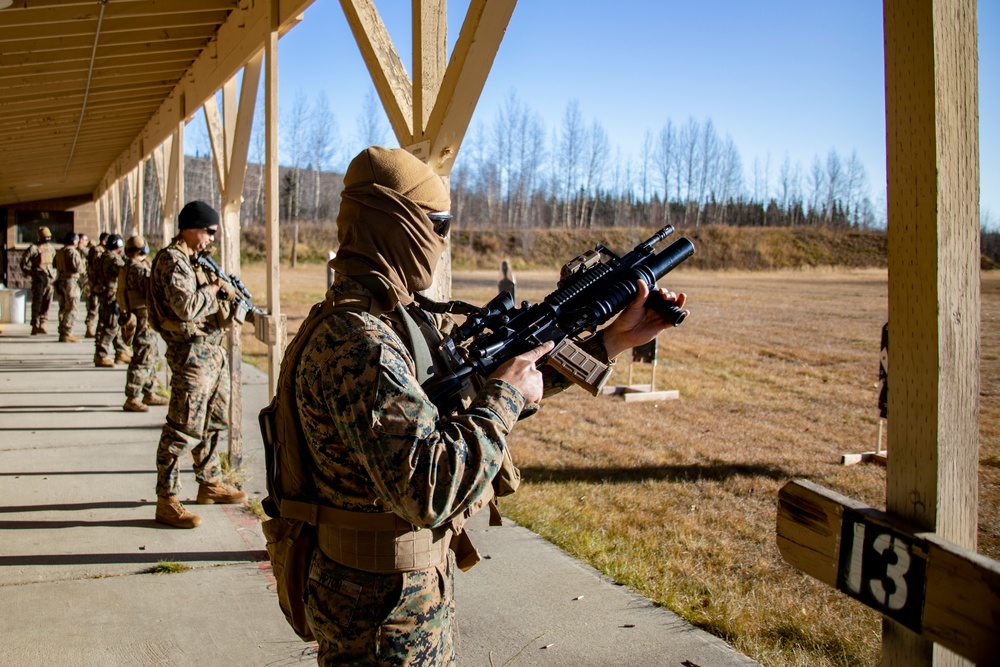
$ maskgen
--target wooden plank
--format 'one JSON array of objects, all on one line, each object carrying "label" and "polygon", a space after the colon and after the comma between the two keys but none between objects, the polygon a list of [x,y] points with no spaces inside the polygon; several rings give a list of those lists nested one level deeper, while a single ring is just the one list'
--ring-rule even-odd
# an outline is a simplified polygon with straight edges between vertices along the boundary
[{"label": "wooden plank", "polygon": [[479,98],[517,0],[472,0],[442,82],[441,88],[427,124],[425,135],[430,139],[429,164],[439,174],[449,174]]},{"label": "wooden plank", "polygon": [[446,0],[415,0],[414,5],[412,29],[413,61],[413,135],[411,143],[417,143],[425,140],[426,123],[435,103],[447,65],[447,21]]},{"label": "wooden plank", "polygon": [[403,147],[414,142],[412,86],[406,70],[373,2],[369,0],[340,0],[345,15],[398,141]]},{"label": "wooden plank", "polygon": [[226,180],[228,173],[225,162],[225,139],[221,115],[214,95],[206,100],[203,106],[204,114],[206,121],[208,137],[212,151],[212,161],[220,192],[226,192]]},{"label": "wooden plank", "polygon": [[245,180],[247,161],[260,77],[263,54],[263,49],[247,62],[242,80],[238,111],[233,124],[230,168],[225,196],[230,202],[241,203]]},{"label": "wooden plank", "polygon": [[647,402],[667,400],[677,400],[680,398],[678,390],[658,390],[660,391],[637,392],[631,392],[627,391],[622,393],[625,403],[640,402]]},{"label": "wooden plank", "polygon": [[777,545],[786,562],[873,608],[920,637],[981,665],[1000,663],[1000,563],[953,544],[935,534],[917,530],[911,524],[805,480],[795,480],[780,490],[777,520]]}]

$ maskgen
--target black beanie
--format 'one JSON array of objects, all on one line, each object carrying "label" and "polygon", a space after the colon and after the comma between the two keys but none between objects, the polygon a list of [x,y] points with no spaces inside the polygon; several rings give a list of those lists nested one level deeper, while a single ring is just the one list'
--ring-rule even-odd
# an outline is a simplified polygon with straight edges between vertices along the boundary
[{"label": "black beanie", "polygon": [[179,213],[179,230],[218,227],[219,223],[219,214],[208,204],[200,200],[196,200],[186,204]]}]

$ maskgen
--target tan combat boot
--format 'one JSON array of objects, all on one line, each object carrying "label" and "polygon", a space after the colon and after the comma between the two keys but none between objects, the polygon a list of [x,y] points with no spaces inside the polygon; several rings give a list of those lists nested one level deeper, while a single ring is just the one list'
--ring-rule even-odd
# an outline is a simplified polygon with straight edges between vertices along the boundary
[{"label": "tan combat boot", "polygon": [[115,365],[114,361],[108,357],[95,357],[94,362],[95,367],[114,367]]},{"label": "tan combat boot", "polygon": [[59,336],[59,342],[72,342],[70,343],[78,342],[82,340],[76,337],[71,334],[64,334]]},{"label": "tan combat boot", "polygon": [[170,402],[165,398],[153,392],[146,392],[141,402],[147,406],[159,406],[166,405]]},{"label": "tan combat boot", "polygon": [[132,359],[131,355],[125,352],[118,352],[115,358],[115,363],[128,364],[130,363]]},{"label": "tan combat boot", "polygon": [[157,498],[157,506],[155,516],[155,521],[170,526],[180,528],[193,528],[201,525],[201,517],[186,510],[175,495],[171,495],[164,497],[161,496]]},{"label": "tan combat boot", "polygon": [[46,332],[43,327],[39,326],[32,326],[31,333],[32,336],[46,333]]},{"label": "tan combat boot", "polygon": [[96,338],[96,333],[94,329],[90,328],[88,328],[85,334],[85,338]]},{"label": "tan combat boot", "polygon": [[128,397],[123,406],[123,410],[130,412],[148,412],[149,408],[137,397]]},{"label": "tan combat boot", "polygon": [[228,486],[221,482],[209,482],[200,485],[197,500],[197,504],[233,504],[246,501],[247,497],[246,493]]}]

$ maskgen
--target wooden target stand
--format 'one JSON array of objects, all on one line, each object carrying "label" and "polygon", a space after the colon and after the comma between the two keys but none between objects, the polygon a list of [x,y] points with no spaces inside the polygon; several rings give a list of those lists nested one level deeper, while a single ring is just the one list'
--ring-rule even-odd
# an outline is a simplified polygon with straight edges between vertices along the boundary
[{"label": "wooden target stand", "polygon": [[883,466],[887,465],[888,452],[882,446],[884,430],[887,414],[887,382],[888,360],[888,321],[882,327],[879,372],[879,392],[878,399],[879,417],[877,444],[875,451],[847,454],[842,455],[841,462],[844,466],[862,463],[875,463]]},{"label": "wooden target stand", "polygon": [[[626,402],[642,402],[679,399],[679,390],[664,390],[656,391],[655,386],[655,377],[657,354],[657,339],[654,339],[647,344],[633,348],[629,363],[627,385],[605,386],[600,393],[607,395],[622,396]],[[650,382],[646,384],[633,384],[633,372],[636,363],[648,364],[650,368]]]}]

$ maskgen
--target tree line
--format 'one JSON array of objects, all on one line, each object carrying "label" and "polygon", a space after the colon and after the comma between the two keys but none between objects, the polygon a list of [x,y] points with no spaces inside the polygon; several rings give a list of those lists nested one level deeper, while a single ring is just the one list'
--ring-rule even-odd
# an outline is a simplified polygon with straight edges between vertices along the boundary
[{"label": "tree line", "polygon": [[[755,157],[747,168],[731,136],[719,133],[711,119],[678,123],[669,118],[658,131],[647,130],[639,156],[622,153],[598,119],[586,122],[576,100],[568,103],[558,127],[549,131],[540,115],[511,92],[491,120],[476,122],[467,135],[451,174],[452,208],[459,226],[472,229],[631,227],[724,225],[737,226],[824,226],[867,229],[884,226],[882,215],[872,203],[867,173],[856,152],[845,157],[833,148],[825,157],[816,156],[808,169],[786,157],[777,166]],[[373,90],[368,94],[352,135],[344,135],[323,91],[311,99],[301,90],[280,117],[279,211],[282,224],[333,221],[338,212],[343,170],[351,157],[368,145],[392,145],[390,128]],[[262,224],[264,219],[264,134],[262,108],[255,115],[241,217],[244,225]],[[192,124],[189,130],[196,155],[186,157],[185,197],[218,204],[218,189],[211,164],[208,137],[202,125]],[[147,169],[147,227],[152,233],[160,228],[155,173]]]}]

